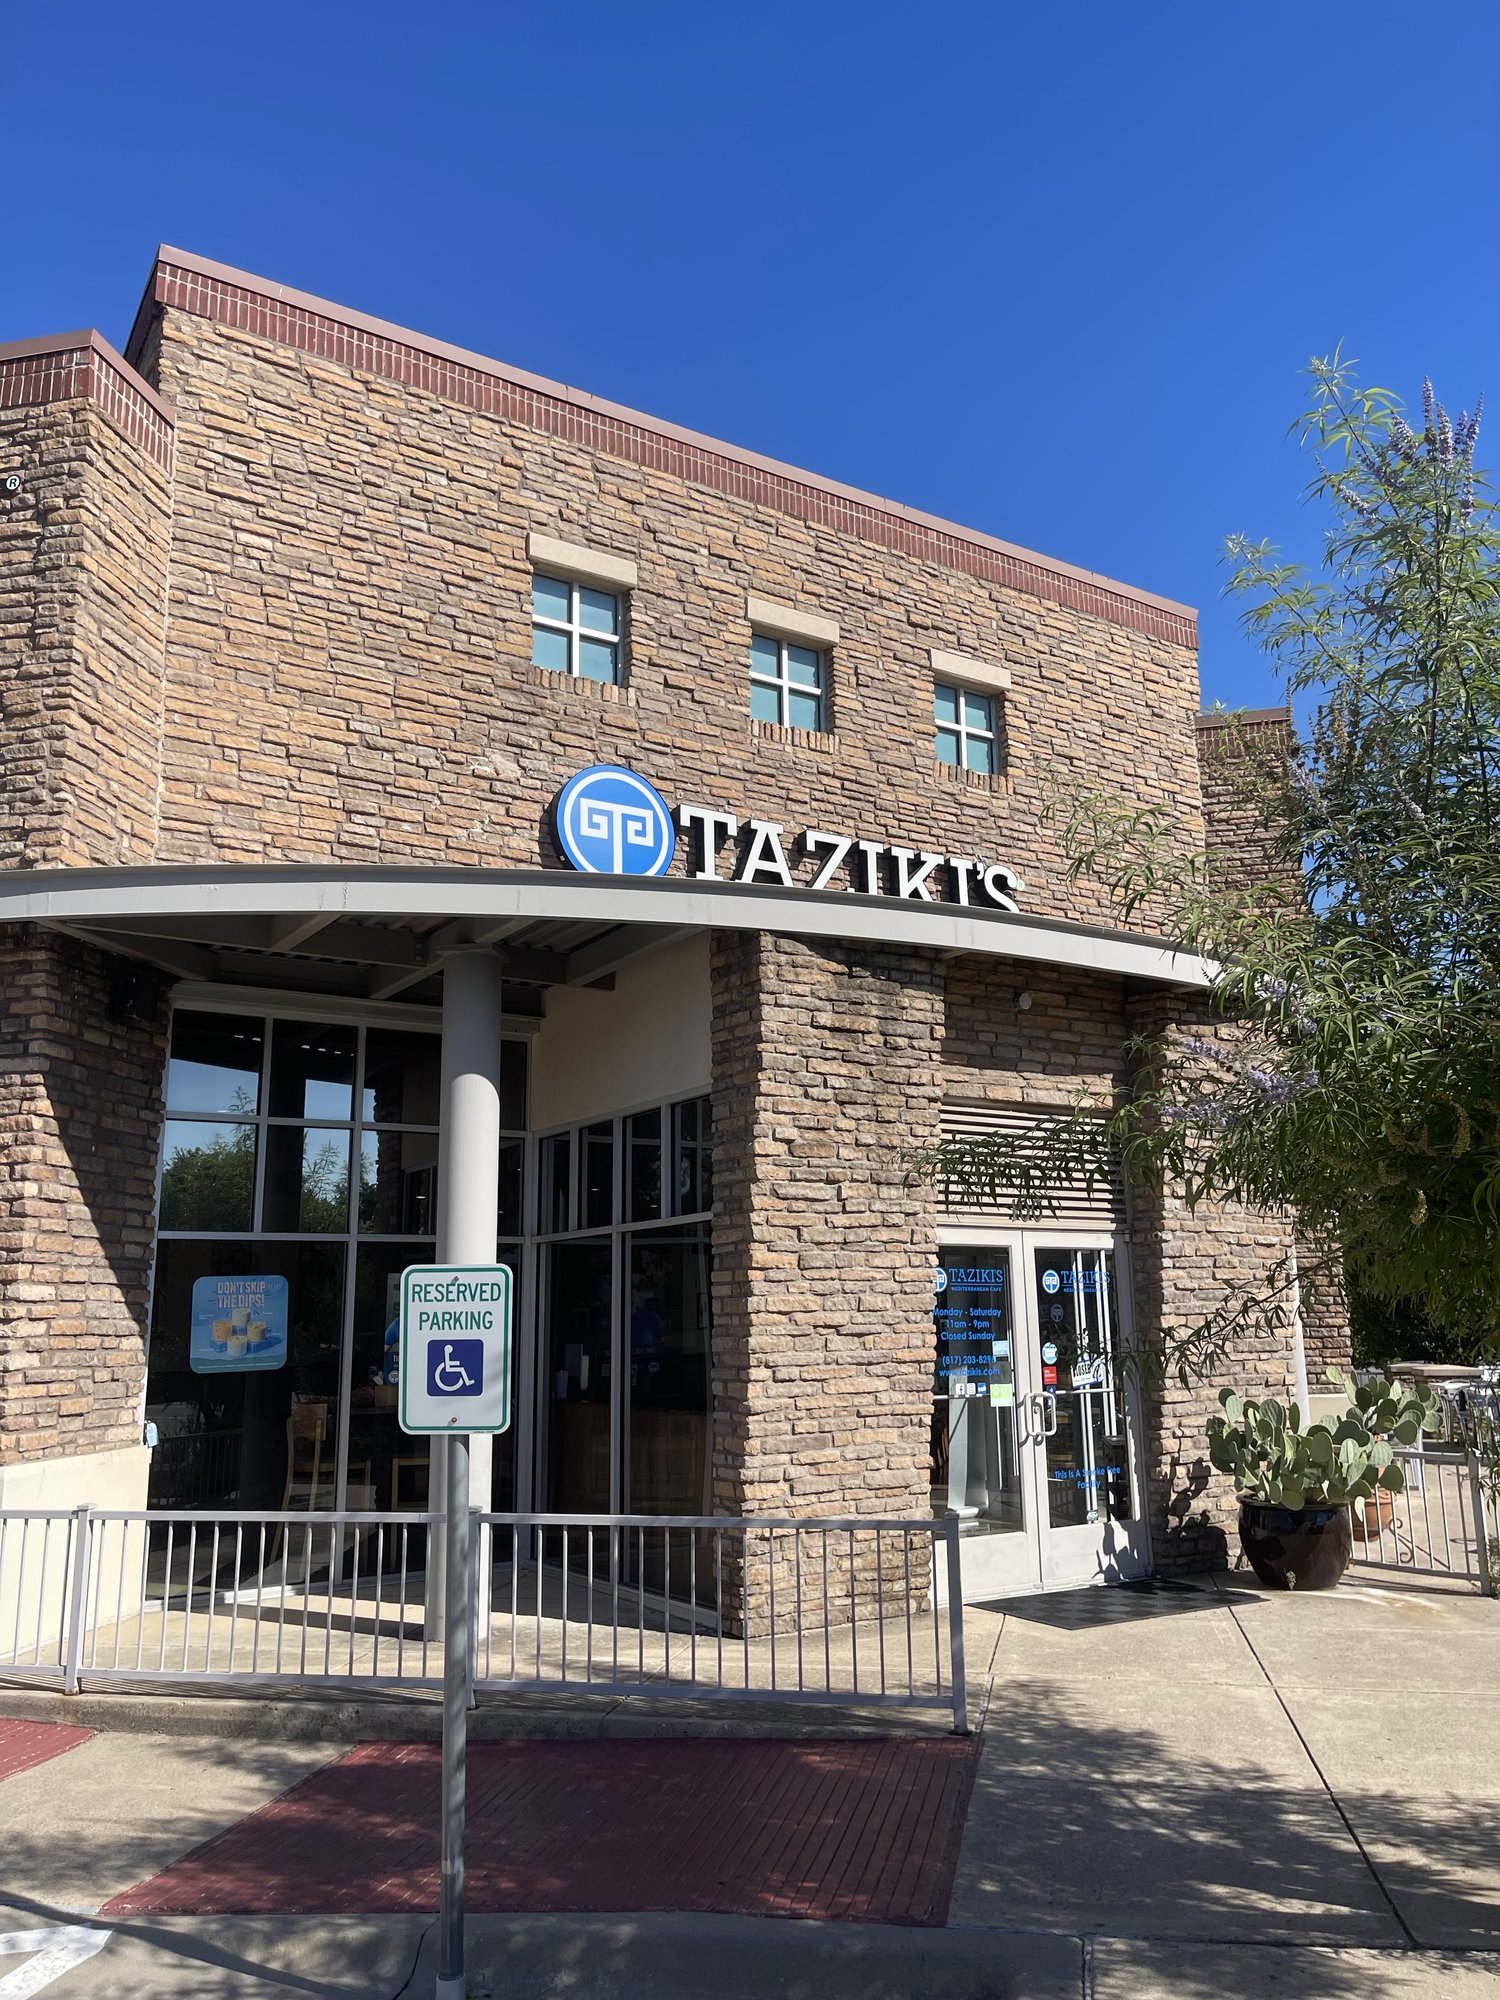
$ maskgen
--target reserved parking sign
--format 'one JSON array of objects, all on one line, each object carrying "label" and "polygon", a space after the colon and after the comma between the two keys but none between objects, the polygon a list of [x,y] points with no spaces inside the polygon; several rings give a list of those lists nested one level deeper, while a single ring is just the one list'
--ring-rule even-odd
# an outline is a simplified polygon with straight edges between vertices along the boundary
[{"label": "reserved parking sign", "polygon": [[456,1432],[498,1433],[509,1428],[512,1333],[512,1274],[505,1265],[463,1266],[411,1265],[402,1273],[400,1314],[399,1419],[402,1430],[415,1436]]}]

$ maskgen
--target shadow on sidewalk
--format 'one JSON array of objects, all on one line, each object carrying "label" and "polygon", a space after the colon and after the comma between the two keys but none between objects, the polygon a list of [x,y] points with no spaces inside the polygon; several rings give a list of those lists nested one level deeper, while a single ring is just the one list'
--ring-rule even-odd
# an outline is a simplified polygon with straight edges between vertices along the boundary
[{"label": "shadow on sidewalk", "polygon": [[[1180,1707],[1158,1727],[1108,1720],[1089,1706],[1135,1717],[1153,1695],[1172,1705],[1173,1685],[1165,1678],[1145,1684],[998,1682],[973,1795],[950,1923],[1042,1928],[1083,1934],[1311,1945],[1495,1948],[1500,1942],[1496,1889],[1500,1850],[1492,1805],[1401,1795],[1398,1755],[1389,1744],[1371,1743],[1371,1789],[1343,1803],[1371,1859],[1367,1861],[1294,1736],[1259,1689],[1222,1685],[1179,1689]],[[1322,1974],[1325,2000],[1368,1993],[1364,1979],[1330,1962]],[[1174,2000],[1220,2000],[1236,1988],[1225,1963],[1207,1984],[1174,1988]],[[1455,1748],[1454,1792],[1463,1784],[1462,1752]]]}]

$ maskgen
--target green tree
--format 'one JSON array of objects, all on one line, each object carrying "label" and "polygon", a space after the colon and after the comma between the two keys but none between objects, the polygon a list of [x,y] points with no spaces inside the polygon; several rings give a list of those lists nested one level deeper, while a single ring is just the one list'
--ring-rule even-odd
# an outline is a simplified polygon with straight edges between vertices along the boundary
[{"label": "green tree", "polygon": [[[948,1145],[916,1165],[972,1196],[1045,1206],[1047,1181],[1064,1164],[1103,1174],[1113,1152],[1136,1179],[1177,1187],[1190,1204],[1228,1199],[1297,1218],[1313,1238],[1335,1246],[1354,1289],[1381,1311],[1417,1310],[1436,1337],[1500,1347],[1500,538],[1474,457],[1480,414],[1451,419],[1426,384],[1419,430],[1389,391],[1361,387],[1340,355],[1312,363],[1313,401],[1295,429],[1317,461],[1309,492],[1328,517],[1321,571],[1282,561],[1268,544],[1231,539],[1232,591],[1306,718],[1295,756],[1271,771],[1240,763],[1273,863],[1261,881],[1236,887],[1223,856],[1203,855],[1170,805],[1132,811],[1107,792],[1056,799],[1074,875],[1087,871],[1108,884],[1124,919],[1144,914],[1213,968],[1212,1004],[1235,1028],[1140,1049],[1139,1089],[1120,1110],[1082,1102],[1044,1127],[1023,1156],[992,1142]],[[1283,1266],[1253,1295],[1233,1295],[1173,1353],[1180,1372],[1213,1362],[1246,1320],[1285,1319],[1292,1272]]]},{"label": "green tree", "polygon": [[163,1168],[160,1204],[160,1224],[165,1229],[202,1231],[247,1230],[251,1227],[255,1154],[255,1126],[247,1123],[228,1128],[207,1126],[202,1144],[175,1147]]}]

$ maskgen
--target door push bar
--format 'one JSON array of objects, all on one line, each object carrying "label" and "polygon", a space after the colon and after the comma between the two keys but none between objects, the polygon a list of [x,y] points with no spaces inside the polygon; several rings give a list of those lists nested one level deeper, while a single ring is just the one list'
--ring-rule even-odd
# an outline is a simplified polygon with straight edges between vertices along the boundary
[{"label": "door push bar", "polygon": [[1025,1399],[1030,1415],[1031,1431],[1029,1442],[1045,1441],[1055,1436],[1058,1428],[1058,1398],[1053,1390],[1035,1391]]}]

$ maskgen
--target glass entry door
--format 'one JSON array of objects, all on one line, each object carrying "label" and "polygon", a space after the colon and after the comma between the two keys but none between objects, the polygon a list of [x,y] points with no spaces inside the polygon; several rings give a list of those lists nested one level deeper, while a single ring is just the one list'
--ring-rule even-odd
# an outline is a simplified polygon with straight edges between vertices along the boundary
[{"label": "glass entry door", "polygon": [[940,1247],[936,1274],[932,1503],[934,1512],[955,1514],[960,1522],[965,1598],[971,1601],[1012,1591],[1144,1574],[1149,1567],[1149,1540],[1143,1517],[1134,1387],[1122,1366],[1129,1333],[1117,1247],[1108,1235],[1053,1238],[1029,1231],[986,1232],[956,1228]]},{"label": "glass entry door", "polygon": [[1015,1281],[1020,1265],[1016,1243],[989,1241],[981,1244],[944,1243],[939,1250],[935,1282],[934,1408],[931,1444],[931,1500],[934,1513],[956,1515],[960,1524],[965,1595],[968,1599],[1034,1587],[1041,1581],[1034,1472],[1028,1462],[1024,1420],[1034,1388],[1023,1317],[1018,1310]]},{"label": "glass entry door", "polygon": [[1137,1451],[1136,1386],[1123,1365],[1127,1332],[1115,1249],[1104,1239],[1047,1242],[1028,1235],[1025,1246],[1034,1384],[1023,1420],[1035,1465],[1043,1514],[1042,1577],[1046,1585],[1062,1585],[1103,1576],[1120,1579],[1143,1575],[1149,1567],[1149,1543],[1141,1502],[1143,1487]]}]

